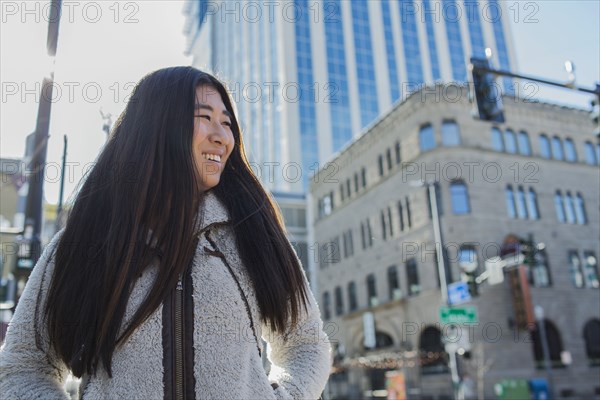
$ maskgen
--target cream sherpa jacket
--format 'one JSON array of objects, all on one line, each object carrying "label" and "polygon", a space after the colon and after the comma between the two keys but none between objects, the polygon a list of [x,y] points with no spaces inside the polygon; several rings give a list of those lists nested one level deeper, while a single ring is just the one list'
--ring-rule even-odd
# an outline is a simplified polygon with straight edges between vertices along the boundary
[{"label": "cream sherpa jacket", "polygon": [[[168,299],[114,352],[111,379],[102,368],[95,376],[83,376],[79,392],[82,399],[154,399],[182,397],[183,393],[176,394],[175,387],[185,382],[185,399],[317,399],[324,388],[331,364],[329,340],[323,330],[320,314],[313,295],[309,294],[308,312],[303,312],[300,324],[283,335],[275,335],[268,326],[262,324],[253,287],[239,257],[226,209],[213,193],[208,192],[201,233],[190,273],[181,279],[177,289],[181,289],[179,301]],[[49,244],[32,272],[7,332],[5,343],[0,351],[0,398],[5,399],[66,399],[67,395],[63,387],[69,369],[56,355],[49,344],[42,311],[54,267],[53,253],[60,236],[60,232]],[[156,270],[147,269],[136,283],[127,306],[123,326],[129,321],[152,284]],[[174,339],[173,321],[177,321],[177,308],[183,304],[183,319],[184,344],[179,346]],[[268,377],[264,369],[261,358],[261,336],[268,344],[268,357],[272,365]],[[41,345],[36,347],[36,337]]]}]

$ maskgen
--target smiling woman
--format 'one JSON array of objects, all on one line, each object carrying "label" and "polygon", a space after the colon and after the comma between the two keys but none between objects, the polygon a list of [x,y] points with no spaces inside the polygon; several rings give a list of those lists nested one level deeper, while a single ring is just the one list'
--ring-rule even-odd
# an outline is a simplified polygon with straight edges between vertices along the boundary
[{"label": "smiling woman", "polygon": [[[272,200],[253,173],[246,158],[239,126],[226,88],[211,75],[190,67],[176,67],[159,70],[144,77],[137,85],[126,108],[118,120],[108,142],[78,193],[65,229],[56,235],[35,267],[20,300],[0,354],[0,392],[8,398],[67,397],[62,388],[67,371],[81,379],[80,395],[85,399],[116,398],[214,398],[307,399],[319,397],[329,375],[330,347],[318,309],[297,256],[285,235],[283,220]],[[263,370],[261,336],[270,346],[269,358],[272,364],[269,375]]]}]

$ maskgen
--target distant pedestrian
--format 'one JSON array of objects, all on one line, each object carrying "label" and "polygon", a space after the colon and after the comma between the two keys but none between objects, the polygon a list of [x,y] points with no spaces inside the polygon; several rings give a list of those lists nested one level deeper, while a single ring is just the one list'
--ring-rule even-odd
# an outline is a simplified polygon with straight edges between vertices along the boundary
[{"label": "distant pedestrian", "polygon": [[[79,395],[86,399],[317,399],[326,384],[331,363],[329,342],[323,330],[319,310],[300,263],[286,235],[283,220],[273,200],[254,175],[246,158],[240,127],[225,86],[214,77],[191,67],[174,67],[156,71],[143,78],[136,87],[123,114],[118,119],[108,141],[78,193],[64,230],[58,233],[45,250],[34,269],[18,305],[0,353],[0,392],[3,399],[26,398],[67,398],[63,382],[68,372],[82,378]],[[270,375],[264,373],[261,337],[269,343]]]}]

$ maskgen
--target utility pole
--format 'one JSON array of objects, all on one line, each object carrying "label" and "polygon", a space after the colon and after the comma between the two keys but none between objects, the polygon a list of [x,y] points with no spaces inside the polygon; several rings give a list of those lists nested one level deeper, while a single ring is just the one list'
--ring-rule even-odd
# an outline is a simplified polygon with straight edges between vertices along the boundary
[{"label": "utility pole", "polygon": [[59,200],[57,208],[55,226],[55,232],[58,232],[61,228],[63,203],[64,187],[64,183],[66,166],[67,150],[68,140],[66,135],[63,135],[64,146],[63,147],[63,154],[62,163],[61,176],[59,196]]}]

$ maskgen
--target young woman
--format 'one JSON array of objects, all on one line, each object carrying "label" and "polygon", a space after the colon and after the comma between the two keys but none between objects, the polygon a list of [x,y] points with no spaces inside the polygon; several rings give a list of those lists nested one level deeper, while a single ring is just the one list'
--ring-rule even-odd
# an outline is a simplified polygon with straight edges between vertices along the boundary
[{"label": "young woman", "polygon": [[[66,226],[47,247],[33,271],[16,310],[0,354],[0,392],[3,398],[65,398],[63,383],[68,372],[82,378],[79,395],[85,399],[129,398],[208,399],[316,399],[324,388],[330,368],[330,346],[322,328],[321,316],[300,264],[285,234],[282,218],[271,199],[252,172],[245,155],[240,129],[227,91],[215,77],[190,67],[176,67],[159,70],[141,79],[108,142],[78,193]],[[268,344],[271,367],[268,377],[262,365],[262,337]]]}]

